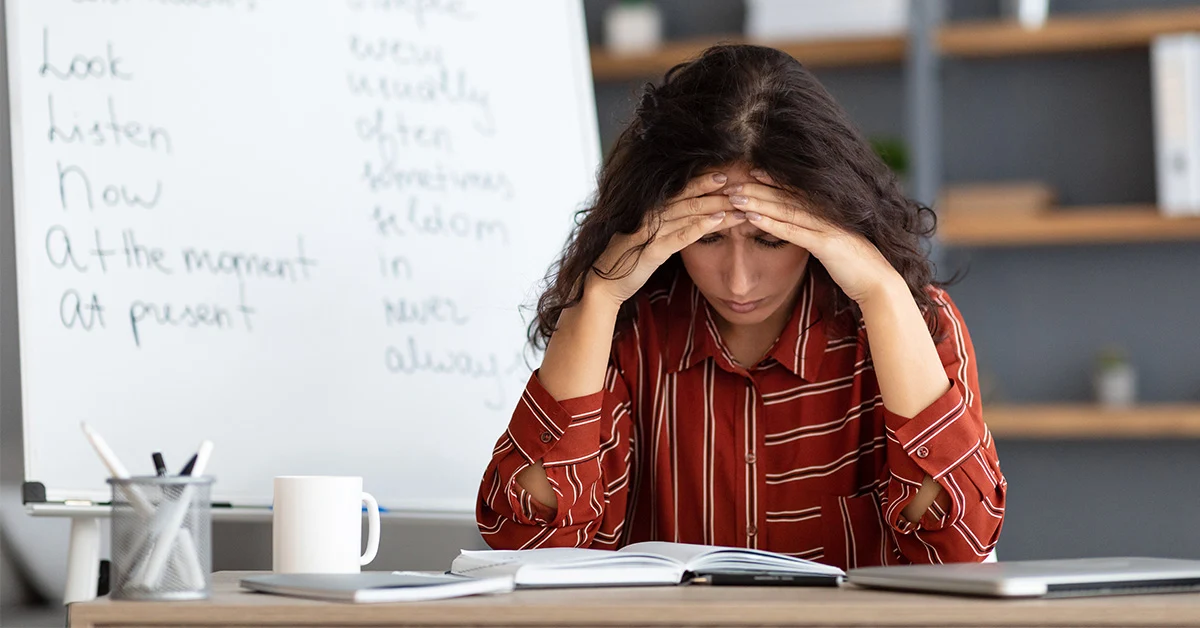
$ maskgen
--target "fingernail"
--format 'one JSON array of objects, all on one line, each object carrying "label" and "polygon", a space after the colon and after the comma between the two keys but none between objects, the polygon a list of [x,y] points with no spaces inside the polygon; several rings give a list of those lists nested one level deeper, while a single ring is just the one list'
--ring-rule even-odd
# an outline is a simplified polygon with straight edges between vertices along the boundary
[{"label": "fingernail", "polygon": [[749,199],[745,196],[739,195],[734,195],[729,197],[732,204],[737,205],[743,205],[747,203]]},{"label": "fingernail", "polygon": [[739,185],[732,186],[724,190],[724,193],[727,195],[736,194],[742,191],[742,184],[737,184]]},{"label": "fingernail", "polygon": [[721,173],[713,173],[713,179],[716,183],[721,184],[725,183],[727,180],[727,176]]},{"label": "fingernail", "polygon": [[745,212],[745,216],[748,220],[752,221],[756,221],[760,220],[762,216],[755,212]]},{"label": "fingernail", "polygon": [[724,219],[725,213],[724,211],[712,214],[708,217],[713,221],[718,222]]},{"label": "fingernail", "polygon": [[734,211],[732,214],[732,218],[736,220],[742,220],[746,218],[746,213],[742,211]]},{"label": "fingernail", "polygon": [[765,170],[760,169],[752,169],[750,172],[751,176],[753,176],[757,178],[761,178],[766,176]]}]

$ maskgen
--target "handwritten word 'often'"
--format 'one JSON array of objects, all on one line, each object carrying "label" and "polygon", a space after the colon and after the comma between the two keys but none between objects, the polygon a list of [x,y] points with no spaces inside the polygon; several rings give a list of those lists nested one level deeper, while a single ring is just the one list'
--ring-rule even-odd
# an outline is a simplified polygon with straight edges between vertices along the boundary
[{"label": "handwritten word 'often'", "polygon": [[401,148],[415,148],[441,151],[447,153],[453,152],[451,134],[448,128],[435,125],[409,125],[403,115],[396,113],[388,116],[382,108],[377,108],[373,114],[359,116],[354,123],[358,137],[365,142],[372,142],[376,144],[380,158],[388,162],[399,157]]},{"label": "handwritten word 'often'", "polygon": [[107,99],[107,117],[103,119],[78,120],[78,114],[74,122],[59,126],[56,114],[53,95],[48,95],[49,130],[47,136],[50,143],[81,144],[99,147],[111,145],[118,147],[126,144],[134,147],[171,153],[172,149],[170,134],[163,127],[146,124],[135,121],[123,120],[118,116],[112,96]]},{"label": "handwritten word 'often'", "polygon": [[53,78],[61,80],[86,79],[98,79],[131,80],[134,76],[123,69],[122,59],[115,54],[113,42],[107,42],[105,54],[99,55],[75,54],[65,63],[52,63],[51,58],[49,28],[43,28],[43,62],[39,69],[39,74],[43,77]]}]

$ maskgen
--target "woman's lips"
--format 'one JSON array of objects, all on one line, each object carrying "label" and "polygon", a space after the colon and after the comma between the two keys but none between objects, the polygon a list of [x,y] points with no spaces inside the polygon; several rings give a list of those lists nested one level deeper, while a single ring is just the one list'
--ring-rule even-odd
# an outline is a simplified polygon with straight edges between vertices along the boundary
[{"label": "woman's lips", "polygon": [[764,300],[760,299],[749,302],[738,302],[727,300],[724,301],[726,306],[731,310],[737,313],[748,313],[758,308]]}]

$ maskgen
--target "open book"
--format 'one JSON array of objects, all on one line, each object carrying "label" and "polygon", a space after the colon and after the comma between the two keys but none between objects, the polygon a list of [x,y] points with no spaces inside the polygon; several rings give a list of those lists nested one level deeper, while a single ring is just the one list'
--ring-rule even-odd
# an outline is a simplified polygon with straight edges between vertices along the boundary
[{"label": "open book", "polygon": [[451,573],[477,577],[512,576],[517,587],[627,586],[636,585],[671,585],[686,582],[693,575],[724,574],[783,574],[842,578],[846,574],[839,568],[763,550],[662,542],[642,542],[629,545],[616,551],[574,548],[552,548],[510,551],[503,550],[481,551],[462,550],[452,564]]}]

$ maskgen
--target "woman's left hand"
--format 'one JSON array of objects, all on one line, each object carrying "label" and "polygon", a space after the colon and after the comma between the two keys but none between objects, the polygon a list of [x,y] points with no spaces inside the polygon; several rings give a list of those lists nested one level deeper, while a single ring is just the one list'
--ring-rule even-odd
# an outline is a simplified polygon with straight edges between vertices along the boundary
[{"label": "woman's left hand", "polygon": [[745,212],[749,223],[767,233],[807,250],[821,262],[832,278],[850,298],[861,304],[900,276],[875,246],[862,235],[829,223],[812,214],[806,207],[806,202],[777,187],[769,176],[753,169],[751,173],[760,183],[745,183],[726,190],[734,207]]}]

